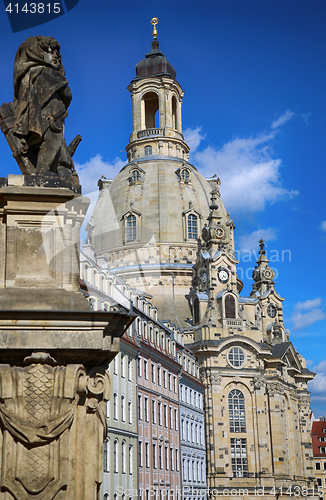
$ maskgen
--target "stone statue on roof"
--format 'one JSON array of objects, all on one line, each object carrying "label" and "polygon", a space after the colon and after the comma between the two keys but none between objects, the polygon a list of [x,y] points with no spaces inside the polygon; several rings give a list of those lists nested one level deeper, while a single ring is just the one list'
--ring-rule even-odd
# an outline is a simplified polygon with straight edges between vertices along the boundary
[{"label": "stone statue on roof", "polygon": [[72,96],[61,60],[60,47],[59,43],[52,37],[37,36],[30,37],[19,46],[14,63],[14,96],[13,103],[3,104],[0,108],[0,124],[23,175],[45,174],[58,176],[64,180],[78,185],[78,178],[72,157],[82,137],[77,136],[68,147],[64,137],[64,124]]}]

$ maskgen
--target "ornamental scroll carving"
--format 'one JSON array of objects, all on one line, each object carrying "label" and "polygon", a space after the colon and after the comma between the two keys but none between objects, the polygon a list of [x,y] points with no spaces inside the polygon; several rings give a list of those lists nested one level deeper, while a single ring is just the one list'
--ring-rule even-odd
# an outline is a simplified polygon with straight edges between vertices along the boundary
[{"label": "ornamental scroll carving", "polygon": [[267,384],[267,391],[271,398],[274,398],[276,394],[277,395],[283,395],[285,392],[285,390],[282,384],[276,382],[272,382]]},{"label": "ornamental scroll carving", "polygon": [[[0,365],[0,418],[2,426],[2,447],[6,455],[2,460],[1,491],[8,491],[16,500],[50,500],[56,497],[59,491],[65,492],[68,482],[68,460],[69,432],[74,423],[79,406],[85,405],[98,415],[101,427],[106,431],[105,405],[110,393],[110,380],[103,367],[94,369],[87,374],[84,365],[72,364],[61,366],[47,353],[35,353],[24,359],[23,366]],[[67,497],[59,495],[60,499]]]},{"label": "ornamental scroll carving", "polygon": [[262,376],[256,376],[258,377],[254,377],[251,381],[251,384],[255,391],[260,391],[265,388],[266,382],[265,378]]}]

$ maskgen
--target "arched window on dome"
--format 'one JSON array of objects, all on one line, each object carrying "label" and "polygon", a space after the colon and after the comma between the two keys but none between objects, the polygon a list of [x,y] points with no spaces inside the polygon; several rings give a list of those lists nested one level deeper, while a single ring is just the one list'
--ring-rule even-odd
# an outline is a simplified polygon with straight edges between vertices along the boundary
[{"label": "arched window on dome", "polygon": [[225,311],[225,317],[228,318],[235,319],[236,317],[236,310],[235,297],[231,294],[227,294],[225,297],[224,301]]},{"label": "arched window on dome", "polygon": [[159,128],[158,118],[159,120],[159,100],[158,95],[154,92],[147,92],[143,97],[141,103],[141,125],[142,129]]},{"label": "arched window on dome", "polygon": [[145,145],[144,152],[145,156],[153,154],[152,153],[152,146],[148,145],[146,147]]},{"label": "arched window on dome", "polygon": [[191,215],[188,215],[188,226],[187,224],[188,239],[196,240],[198,237],[198,229],[197,216],[193,214],[189,214]]},{"label": "arched window on dome", "polygon": [[242,392],[236,389],[235,389],[230,392],[228,397],[229,413],[229,418],[230,432],[246,432],[245,417],[245,403],[244,396]]}]

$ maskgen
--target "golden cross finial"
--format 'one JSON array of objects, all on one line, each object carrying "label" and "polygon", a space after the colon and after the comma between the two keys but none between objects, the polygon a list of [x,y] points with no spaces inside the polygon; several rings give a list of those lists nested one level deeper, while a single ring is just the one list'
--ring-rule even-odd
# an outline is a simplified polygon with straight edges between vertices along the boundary
[{"label": "golden cross finial", "polygon": [[156,26],[159,20],[157,20],[159,19],[155,17],[149,22],[153,25],[153,29],[152,34],[154,40],[156,40],[157,39],[158,31],[157,32]]}]

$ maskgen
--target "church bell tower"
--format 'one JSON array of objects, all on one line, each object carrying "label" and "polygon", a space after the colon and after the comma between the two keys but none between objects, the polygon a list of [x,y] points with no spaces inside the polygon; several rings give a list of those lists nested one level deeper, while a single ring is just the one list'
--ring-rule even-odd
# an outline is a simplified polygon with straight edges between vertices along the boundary
[{"label": "church bell tower", "polygon": [[182,100],[184,93],[180,85],[176,80],[176,71],[159,49],[156,26],[158,19],[152,18],[153,30],[152,50],[146,54],[144,59],[139,62],[136,67],[136,77],[128,87],[132,98],[132,132],[130,136],[129,143],[126,148],[129,161],[133,161],[140,157],[149,155],[166,156],[171,156],[187,160],[189,155],[189,146],[185,143],[182,131],[182,123],[181,114]]}]

